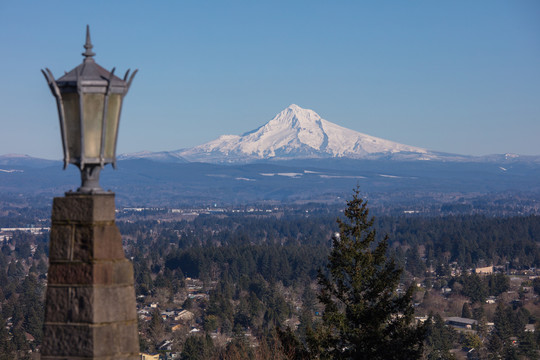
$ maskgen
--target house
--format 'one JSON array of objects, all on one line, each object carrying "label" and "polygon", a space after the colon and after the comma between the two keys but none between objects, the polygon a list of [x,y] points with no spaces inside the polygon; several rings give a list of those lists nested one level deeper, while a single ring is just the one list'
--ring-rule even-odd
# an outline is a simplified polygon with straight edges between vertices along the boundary
[{"label": "house", "polygon": [[164,315],[168,317],[172,317],[175,313],[176,312],[169,310],[165,310],[167,311],[163,311],[162,310],[161,315]]},{"label": "house", "polygon": [[493,266],[487,266],[489,267],[476,268],[475,271],[476,274],[488,275],[493,274]]},{"label": "house", "polygon": [[158,347],[160,351],[172,351],[173,341],[169,340],[167,340],[165,341],[158,346],[160,347]]},{"label": "house", "polygon": [[140,353],[140,360],[159,360],[159,354],[154,354]]},{"label": "house", "polygon": [[171,324],[171,329],[173,332],[176,331],[180,330],[183,326],[182,324]]},{"label": "house", "polygon": [[187,310],[181,310],[174,318],[175,321],[189,321],[194,319],[194,313],[191,312]]},{"label": "house", "polygon": [[449,318],[445,318],[445,322],[449,325],[456,328],[471,329],[472,329],[473,326],[478,324],[478,321],[473,319],[468,318],[456,317],[447,317]]}]

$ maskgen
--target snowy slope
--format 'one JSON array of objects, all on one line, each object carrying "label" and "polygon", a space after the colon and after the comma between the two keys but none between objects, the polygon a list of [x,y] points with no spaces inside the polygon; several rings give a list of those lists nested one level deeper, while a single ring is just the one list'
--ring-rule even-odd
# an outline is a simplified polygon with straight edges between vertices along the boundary
[{"label": "snowy slope", "polygon": [[345,128],[323,119],[313,110],[305,109],[293,104],[282,111],[266,124],[257,129],[242,135],[224,135],[214,140],[196,147],[175,152],[178,155],[190,161],[229,162],[242,162],[260,159],[322,158],[379,158],[384,157],[410,159],[431,159],[437,156],[425,149],[401,144],[368,135]]}]

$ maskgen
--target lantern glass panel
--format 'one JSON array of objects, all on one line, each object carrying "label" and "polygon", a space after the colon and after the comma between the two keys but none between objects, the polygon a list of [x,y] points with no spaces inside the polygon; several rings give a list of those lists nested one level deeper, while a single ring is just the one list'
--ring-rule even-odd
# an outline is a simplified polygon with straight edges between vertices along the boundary
[{"label": "lantern glass panel", "polygon": [[84,140],[84,155],[88,160],[93,159],[96,161],[100,158],[103,120],[103,112],[105,95],[96,93],[87,93],[83,95],[83,102]]},{"label": "lantern glass panel", "polygon": [[68,152],[68,156],[71,160],[76,159],[80,159],[81,155],[81,137],[79,101],[79,97],[77,93],[73,92],[73,93],[62,93],[62,99],[65,117],[65,131],[67,139],[63,139],[67,144]]},{"label": "lantern glass panel", "polygon": [[109,95],[106,124],[105,155],[105,159],[113,159],[115,155],[116,141],[119,122],[120,109],[122,104],[122,94],[113,94]]}]

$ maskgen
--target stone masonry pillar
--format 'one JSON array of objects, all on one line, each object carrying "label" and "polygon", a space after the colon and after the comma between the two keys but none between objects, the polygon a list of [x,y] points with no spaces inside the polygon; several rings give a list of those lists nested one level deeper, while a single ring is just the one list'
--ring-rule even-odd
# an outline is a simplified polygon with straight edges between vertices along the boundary
[{"label": "stone masonry pillar", "polygon": [[120,232],[115,224],[115,206],[113,193],[99,194],[88,194],[68,193],[65,197],[55,198],[53,202],[52,223],[50,238],[50,264],[48,272],[48,284],[46,292],[44,334],[41,349],[41,360],[78,360],[89,359],[110,360],[114,359],[131,360],[139,359],[139,345],[133,271],[132,263],[125,258]]}]

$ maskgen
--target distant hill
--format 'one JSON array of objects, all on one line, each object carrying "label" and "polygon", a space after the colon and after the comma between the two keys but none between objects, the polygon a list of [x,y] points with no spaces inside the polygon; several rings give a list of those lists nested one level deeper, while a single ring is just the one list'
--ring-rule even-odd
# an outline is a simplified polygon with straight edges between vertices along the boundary
[{"label": "distant hill", "polygon": [[[540,212],[540,165],[532,163],[489,163],[421,161],[331,159],[311,159],[240,164],[182,163],[168,163],[143,159],[119,161],[117,172],[108,166],[101,172],[101,184],[104,189],[114,191],[117,196],[117,204],[125,206],[196,206],[208,204],[244,204],[265,202],[298,203],[314,202],[341,205],[357,185],[373,199],[378,198],[377,203],[392,207],[398,204],[422,208],[436,204],[482,198],[492,201],[502,198],[518,203],[531,202]],[[42,197],[48,202],[55,196],[63,196],[64,192],[76,189],[80,183],[79,171],[71,164],[66,171],[62,171],[62,164],[58,162],[52,166],[41,167],[0,166],[0,195],[0,200],[8,198],[17,200],[17,196]]]},{"label": "distant hill", "polygon": [[62,163],[59,161],[49,160],[31,157],[32,156],[17,154],[7,154],[5,155],[0,155],[0,170],[2,167],[26,167],[41,168],[56,165]]}]

